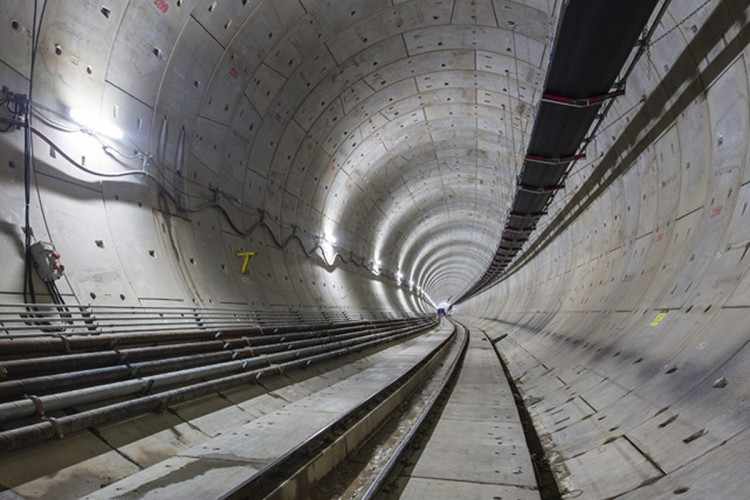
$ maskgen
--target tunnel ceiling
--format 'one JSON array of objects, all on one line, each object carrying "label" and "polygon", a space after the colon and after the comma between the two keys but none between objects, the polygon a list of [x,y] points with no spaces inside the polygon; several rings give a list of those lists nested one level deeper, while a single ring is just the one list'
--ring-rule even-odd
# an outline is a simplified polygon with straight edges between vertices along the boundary
[{"label": "tunnel ceiling", "polygon": [[[486,0],[214,1],[162,0],[154,2],[115,2],[105,8],[50,2],[40,48],[41,65],[34,83],[44,104],[63,113],[71,107],[98,107],[103,116],[112,116],[138,148],[154,152],[163,175],[177,171],[189,204],[199,205],[214,189],[224,200],[240,201],[249,226],[260,208],[281,233],[296,226],[311,234],[335,240],[340,253],[353,252],[389,271],[424,286],[437,301],[458,295],[484,271],[494,251],[525,146],[545,72],[558,2]],[[12,15],[30,24],[30,8],[17,3]],[[27,58],[16,56],[17,71],[27,71]],[[94,50],[104,39],[110,44],[111,51]]]}]

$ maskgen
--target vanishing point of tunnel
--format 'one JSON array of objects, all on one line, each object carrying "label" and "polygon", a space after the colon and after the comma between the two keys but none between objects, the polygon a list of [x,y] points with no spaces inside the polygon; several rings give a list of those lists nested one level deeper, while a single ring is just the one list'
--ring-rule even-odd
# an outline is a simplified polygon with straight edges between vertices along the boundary
[{"label": "vanishing point of tunnel", "polygon": [[750,0],[0,0],[0,499],[344,499],[531,500],[750,499]]}]

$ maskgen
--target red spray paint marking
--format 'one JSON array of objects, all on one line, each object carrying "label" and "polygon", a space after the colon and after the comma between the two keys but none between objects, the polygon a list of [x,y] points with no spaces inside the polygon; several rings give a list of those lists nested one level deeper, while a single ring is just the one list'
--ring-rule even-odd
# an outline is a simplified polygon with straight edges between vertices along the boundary
[{"label": "red spray paint marking", "polygon": [[169,4],[167,0],[154,0],[154,4],[159,11],[163,14],[165,14],[169,9]]},{"label": "red spray paint marking", "polygon": [[229,71],[229,74],[231,77],[236,79],[239,75],[239,71],[236,67],[232,67]]},{"label": "red spray paint marking", "polygon": [[722,210],[722,206],[712,207],[710,217],[714,217],[720,215]]}]

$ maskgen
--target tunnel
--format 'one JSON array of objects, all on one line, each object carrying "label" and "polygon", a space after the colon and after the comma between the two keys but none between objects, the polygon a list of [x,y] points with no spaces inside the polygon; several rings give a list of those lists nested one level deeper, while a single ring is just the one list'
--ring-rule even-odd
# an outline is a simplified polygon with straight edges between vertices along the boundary
[{"label": "tunnel", "polygon": [[750,0],[0,0],[0,477],[0,499],[374,498],[526,500],[583,499],[747,499],[750,468],[750,100]]}]

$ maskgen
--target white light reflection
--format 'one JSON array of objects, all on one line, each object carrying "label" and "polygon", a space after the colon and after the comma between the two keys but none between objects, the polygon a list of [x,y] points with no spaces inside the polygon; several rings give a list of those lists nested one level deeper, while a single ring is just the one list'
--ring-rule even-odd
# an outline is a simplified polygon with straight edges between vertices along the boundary
[{"label": "white light reflection", "polygon": [[99,118],[95,112],[81,108],[75,108],[70,111],[71,118],[87,130],[107,136],[115,140],[119,140],[123,139],[124,135],[123,131],[113,123]]}]

